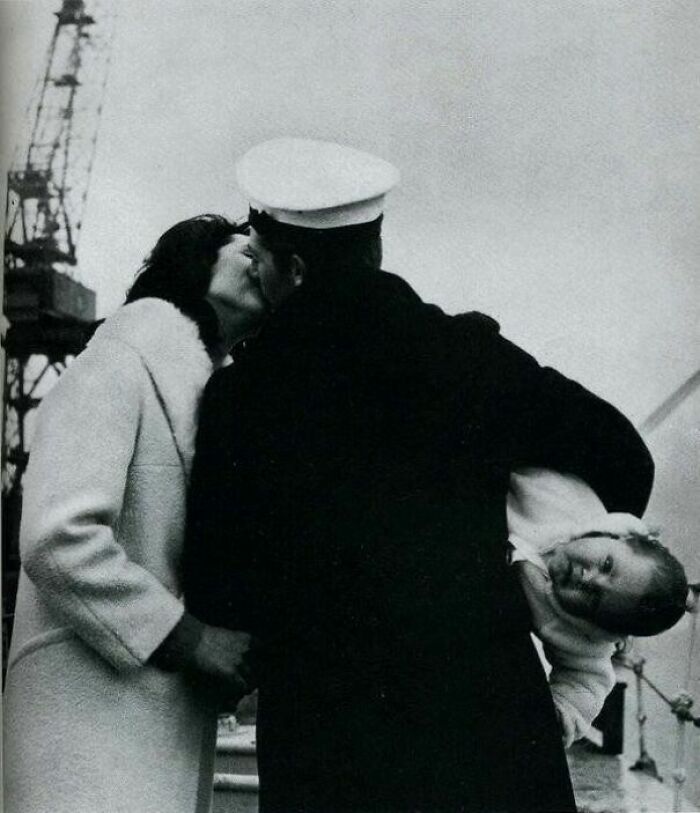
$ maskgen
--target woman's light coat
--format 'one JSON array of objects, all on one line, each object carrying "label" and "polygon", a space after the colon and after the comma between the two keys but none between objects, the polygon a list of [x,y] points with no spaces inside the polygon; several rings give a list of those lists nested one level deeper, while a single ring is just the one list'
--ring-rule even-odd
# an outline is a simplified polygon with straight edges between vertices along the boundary
[{"label": "woman's light coat", "polygon": [[103,325],[43,401],[38,413],[26,477],[20,544],[22,565],[5,697],[5,810],[9,813],[172,813],[208,812],[217,716],[209,701],[179,674],[162,672],[147,661],[183,614],[179,572],[185,517],[186,489],[193,452],[199,399],[213,367],[195,324],[163,300],[145,299],[123,307]]}]

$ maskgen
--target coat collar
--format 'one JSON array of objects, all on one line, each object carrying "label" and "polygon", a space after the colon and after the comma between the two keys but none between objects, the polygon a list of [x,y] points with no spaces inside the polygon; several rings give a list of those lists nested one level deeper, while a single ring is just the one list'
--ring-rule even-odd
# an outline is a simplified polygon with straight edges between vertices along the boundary
[{"label": "coat collar", "polygon": [[148,372],[165,413],[186,474],[189,476],[194,453],[199,405],[203,389],[213,370],[213,363],[200,338],[197,325],[170,303],[157,298],[146,298],[124,306],[105,322],[96,333],[93,341],[117,341],[130,347],[139,355]]}]

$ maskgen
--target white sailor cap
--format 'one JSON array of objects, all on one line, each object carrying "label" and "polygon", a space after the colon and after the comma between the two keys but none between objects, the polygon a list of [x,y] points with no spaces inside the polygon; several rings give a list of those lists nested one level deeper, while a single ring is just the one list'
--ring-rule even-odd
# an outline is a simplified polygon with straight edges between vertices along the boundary
[{"label": "white sailor cap", "polygon": [[375,220],[382,214],[385,194],[399,182],[399,172],[392,164],[371,154],[335,143],[308,139],[278,138],[257,145],[243,155],[236,165],[238,185],[249,198],[251,209],[263,212],[279,223],[313,229],[330,229],[367,223]]}]

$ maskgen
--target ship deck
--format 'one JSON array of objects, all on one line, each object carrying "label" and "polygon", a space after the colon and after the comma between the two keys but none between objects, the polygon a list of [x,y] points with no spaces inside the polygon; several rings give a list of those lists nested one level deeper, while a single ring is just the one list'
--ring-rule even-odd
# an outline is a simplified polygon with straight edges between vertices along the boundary
[{"label": "ship deck", "polygon": [[[638,771],[631,771],[629,762],[622,756],[612,756],[599,753],[586,740],[574,745],[567,753],[579,813],[673,813],[674,787],[668,782],[663,782]],[[698,813],[700,809],[684,799],[680,808],[681,813]]]}]

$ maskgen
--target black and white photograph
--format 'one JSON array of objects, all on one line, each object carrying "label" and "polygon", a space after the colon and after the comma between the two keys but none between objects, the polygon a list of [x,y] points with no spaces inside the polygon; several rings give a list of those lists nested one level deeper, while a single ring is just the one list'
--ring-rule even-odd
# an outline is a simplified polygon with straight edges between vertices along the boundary
[{"label": "black and white photograph", "polygon": [[0,183],[2,187],[2,808],[16,813],[700,813],[700,2],[696,0],[0,0]]}]

